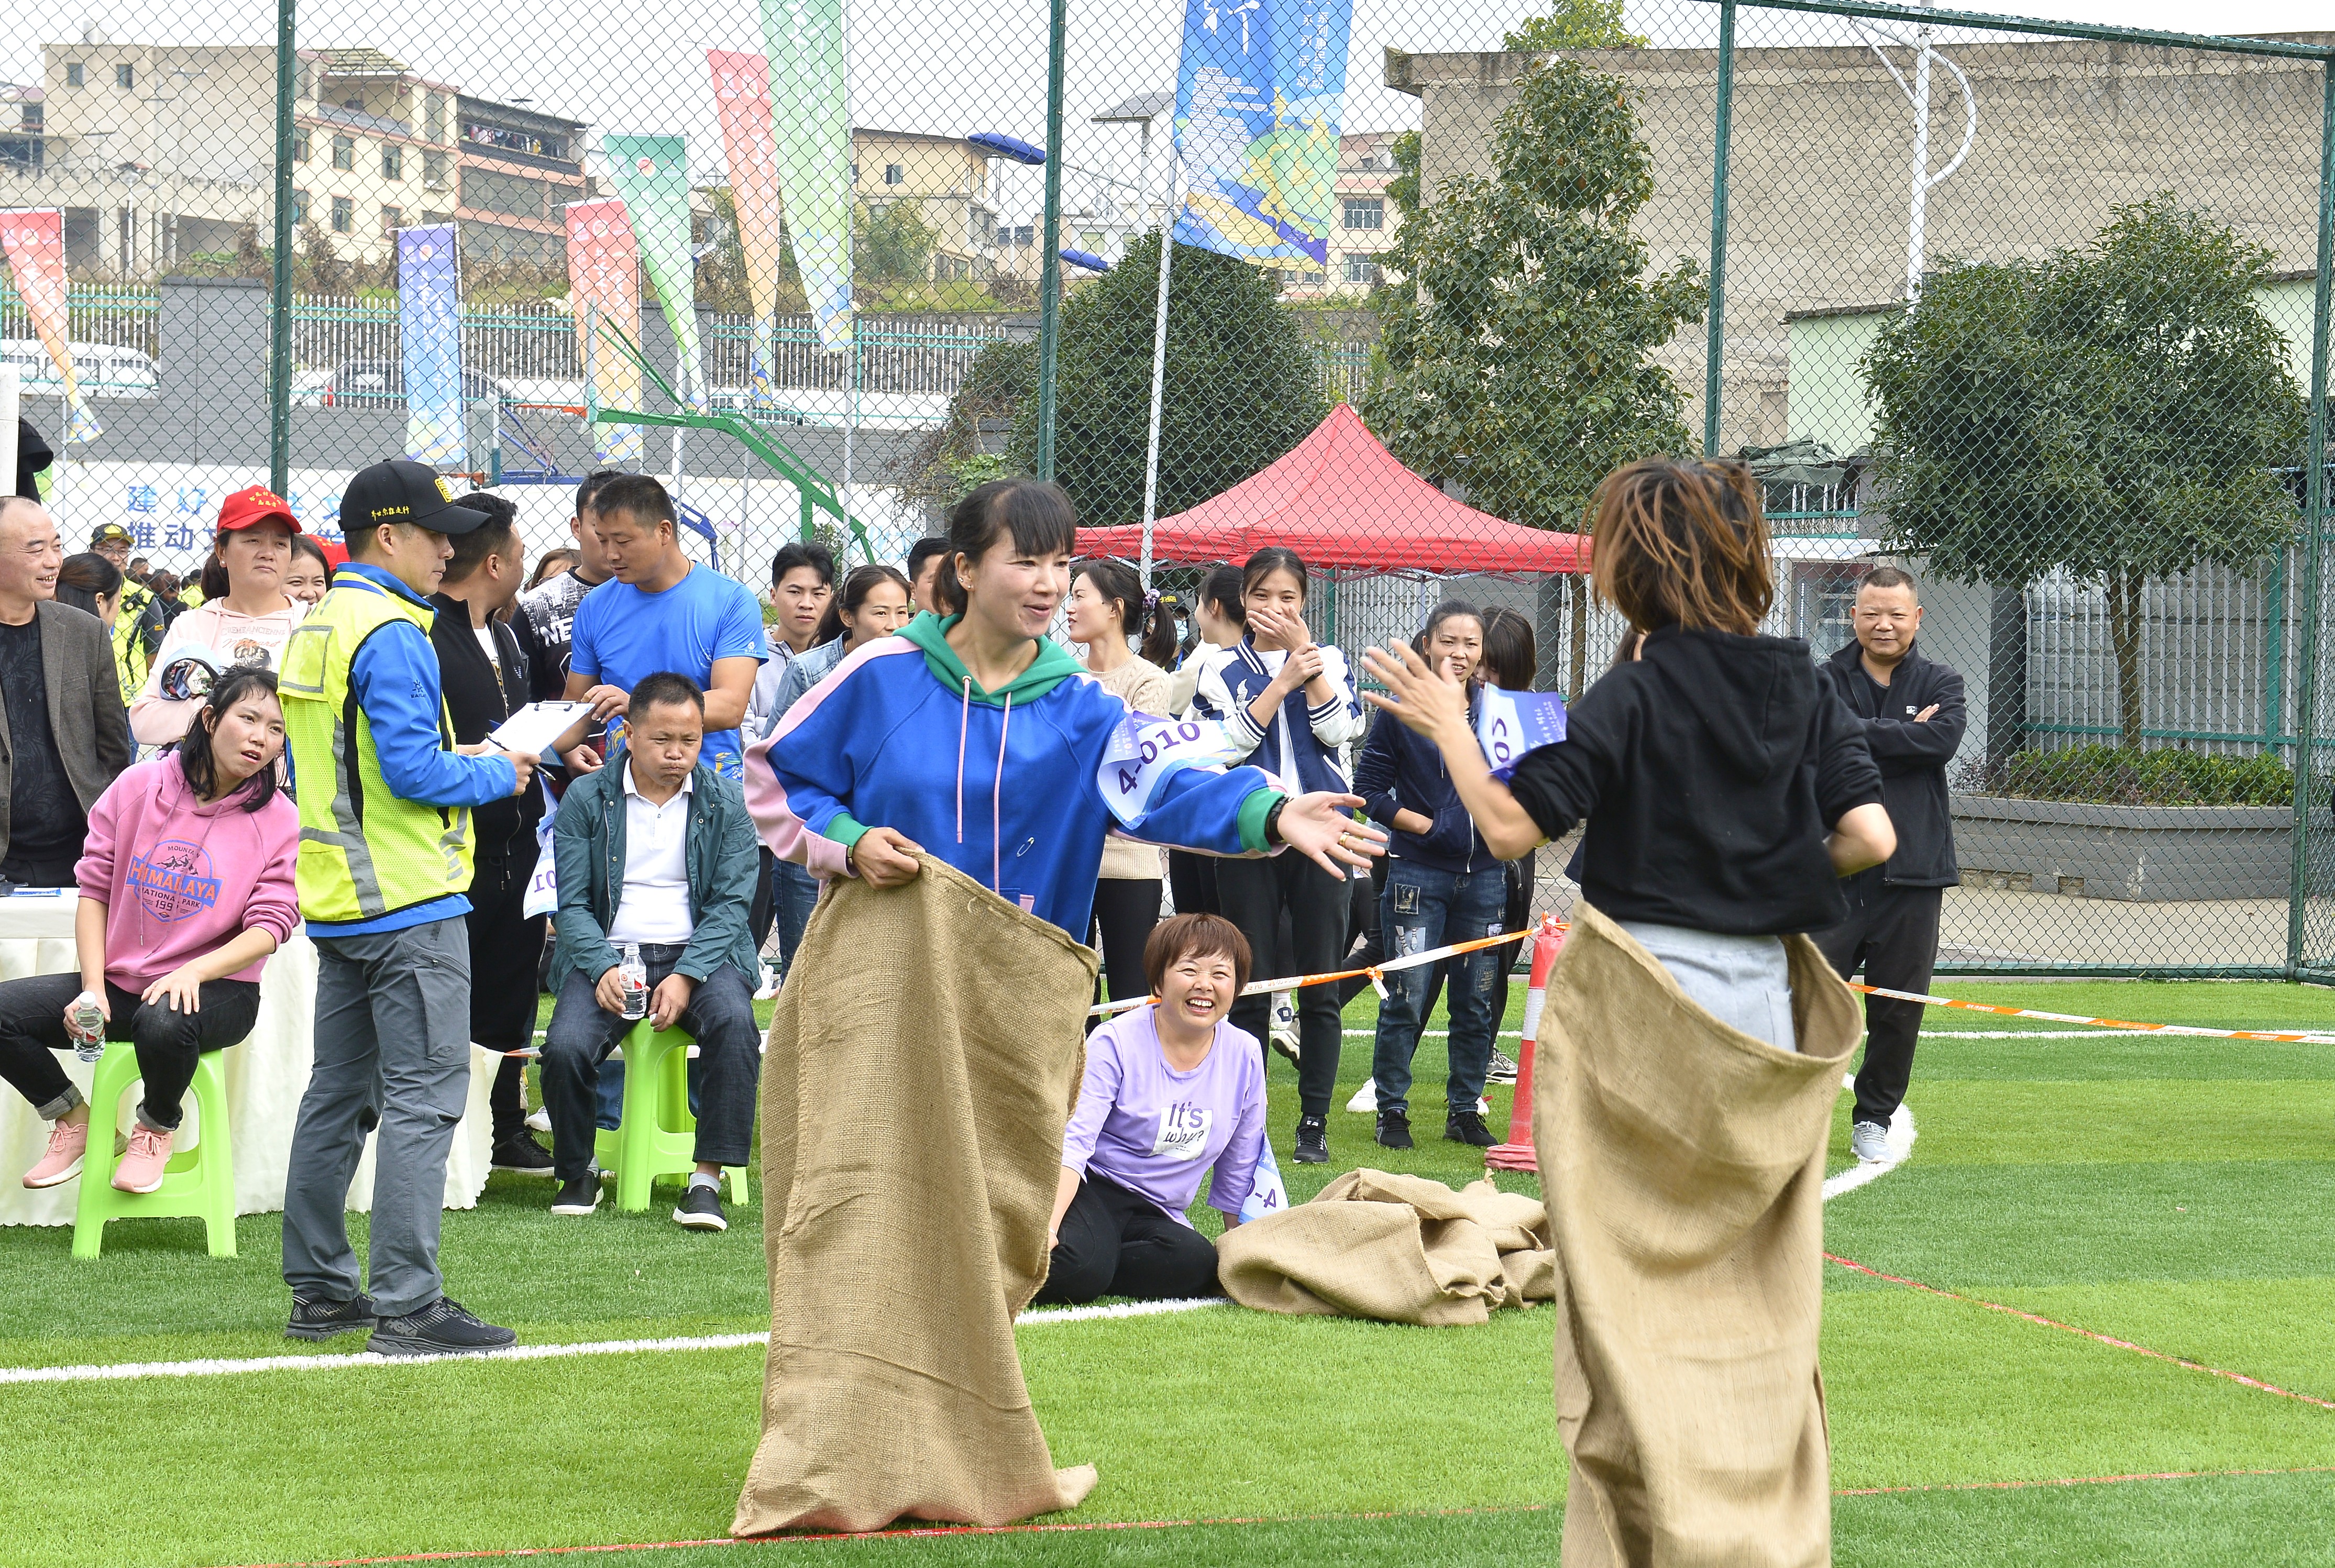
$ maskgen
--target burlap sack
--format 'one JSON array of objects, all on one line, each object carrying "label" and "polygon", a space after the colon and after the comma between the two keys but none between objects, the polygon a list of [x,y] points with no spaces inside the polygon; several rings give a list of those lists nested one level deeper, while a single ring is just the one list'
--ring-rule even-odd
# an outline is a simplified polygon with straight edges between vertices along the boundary
[{"label": "burlap sack", "polygon": [[1549,1299],[1552,1286],[1543,1206],[1531,1197],[1501,1193],[1487,1179],[1458,1192],[1428,1178],[1362,1169],[1337,1176],[1311,1202],[1242,1224],[1218,1239],[1219,1279],[1228,1296],[1246,1307],[1298,1315],[1342,1315],[1428,1326],[1484,1324],[1492,1308]]},{"label": "burlap sack", "polygon": [[1572,1464],[1561,1558],[1565,1568],[1636,1565],[1807,1568],[1829,1563],[1828,1454],[1818,1352],[1823,1159],[1843,1068],[1862,1031],[1853,997],[1806,937],[1787,938],[1799,1053],[1788,1052],[1728,1028],[1686,997],[1665,969],[1622,929],[1584,904],[1575,904],[1570,936],[1549,980],[1536,1049],[1535,1132],[1556,1251],[1555,1409]]},{"label": "burlap sack", "polygon": [[1057,1472],[1028,1399],[1011,1323],[1042,1284],[1049,1264],[1049,1224],[1067,1118],[1083,1070],[1082,1014],[1096,988],[1097,957],[1059,930],[929,857],[906,887],[879,892],[852,878],[831,883],[790,967],[768,1040],[762,1084],[762,1157],[772,1320],[763,1403],[764,1428],[731,1529],[739,1536],[797,1528],[871,1531],[901,1517],[999,1524],[1078,1505],[1096,1480],[1091,1466]]}]

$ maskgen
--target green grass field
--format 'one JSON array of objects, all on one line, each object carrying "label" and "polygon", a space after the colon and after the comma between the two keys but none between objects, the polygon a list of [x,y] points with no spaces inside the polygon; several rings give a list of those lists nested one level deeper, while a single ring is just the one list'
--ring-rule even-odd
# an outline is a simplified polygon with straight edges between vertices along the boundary
[{"label": "green grass field", "polygon": [[[1827,1205],[1830,1252],[1972,1300],[1946,1299],[1829,1265],[1823,1360],[1832,1422],[1836,1561],[1857,1564],[2335,1563],[2335,1411],[1984,1308],[1981,1300],[2323,1399],[2335,1399],[2335,1048],[2165,1037],[1979,1038],[2019,1024],[1935,1009],[1914,1075],[1918,1144],[1908,1164]],[[760,1348],[0,1387],[0,1459],[21,1500],[0,1519],[0,1565],[249,1564],[548,1547],[704,1541],[722,1535],[756,1434]],[[1430,1331],[1215,1309],[1136,1319],[1027,1324],[1019,1332],[1033,1399],[1060,1463],[1095,1462],[1102,1482],[1081,1509],[1031,1530],[595,1553],[589,1562],[657,1568],[816,1561],[843,1564],[1477,1564],[1555,1557],[1565,1480],[1551,1408],[1548,1313],[1503,1312],[1487,1328]],[[443,1263],[454,1295],[535,1344],[757,1331],[767,1325],[757,1203],[719,1237],[681,1233],[664,1215],[553,1222],[547,1183],[498,1176],[476,1209],[446,1215]],[[117,1223],[98,1263],[73,1263],[65,1229],[0,1229],[0,1369],[286,1354],[276,1218],[247,1216],[237,1260],[209,1260],[193,1222]],[[2335,1027],[2335,992],[2264,984],[1940,983],[1944,993],[2070,1011],[2238,1028]],[[1330,1168],[1288,1166],[1294,1080],[1275,1060],[1274,1134],[1298,1200],[1341,1169],[1365,1163],[1464,1182],[1481,1158],[1439,1138],[1441,1041],[1419,1050],[1415,1152],[1377,1150],[1367,1117],[1333,1114]],[[1348,1039],[1339,1105],[1368,1072],[1368,1038]],[[1844,1097],[1831,1163],[1848,1165]],[[1349,1030],[1370,1027],[1368,993],[1348,1011]]]}]

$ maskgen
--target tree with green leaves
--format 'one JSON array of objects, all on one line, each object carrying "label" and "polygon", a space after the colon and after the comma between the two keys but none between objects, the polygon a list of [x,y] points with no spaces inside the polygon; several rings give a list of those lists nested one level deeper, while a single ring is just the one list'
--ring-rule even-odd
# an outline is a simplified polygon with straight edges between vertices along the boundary
[{"label": "tree with green leaves", "polygon": [[932,273],[932,259],[939,243],[939,232],[925,220],[914,201],[898,201],[881,205],[860,204],[854,214],[853,266],[856,279],[877,283],[929,283]]},{"label": "tree with green leaves", "polygon": [[1025,402],[1035,399],[1038,379],[1038,344],[1033,340],[999,339],[989,343],[974,356],[950,402],[945,421],[920,442],[906,464],[904,493],[937,516],[987,479],[1003,477],[1004,454],[984,448],[984,427],[1010,426]]},{"label": "tree with green leaves", "polygon": [[2057,569],[2104,585],[2117,676],[2123,745],[2137,750],[2143,735],[2142,641],[2145,585],[2209,563],[2245,571],[2286,547],[2297,527],[2297,509],[2277,470],[2292,463],[2305,427],[2305,402],[2291,374],[2290,346],[2262,312],[2255,292],[2271,279],[2275,254],[2166,196],[2114,209],[2094,241],[2030,263],[1951,263],[1926,280],[1918,304],[1883,328],[1861,366],[1877,411],[1875,480],[1894,548],[1928,558],[1931,571],[1951,579],[2023,586]]},{"label": "tree with green leaves", "polygon": [[1649,37],[1630,31],[1625,25],[1623,0],[1559,0],[1548,15],[1527,19],[1519,29],[1503,35],[1502,47],[1506,51],[1539,53],[1568,49],[1618,48],[1643,48],[1650,43]]},{"label": "tree with green leaves", "polygon": [[[1252,476],[1293,449],[1329,412],[1318,362],[1266,275],[1249,264],[1187,245],[1173,257],[1163,398],[1157,511],[1163,516],[1184,510]],[[1100,527],[1140,521],[1144,487],[1159,255],[1158,231],[1135,239],[1111,271],[1080,286],[1061,305],[1059,328],[1055,479],[1070,492],[1082,521]],[[1037,405],[1032,397],[1020,405],[1009,455],[1025,472],[1035,466]]]}]

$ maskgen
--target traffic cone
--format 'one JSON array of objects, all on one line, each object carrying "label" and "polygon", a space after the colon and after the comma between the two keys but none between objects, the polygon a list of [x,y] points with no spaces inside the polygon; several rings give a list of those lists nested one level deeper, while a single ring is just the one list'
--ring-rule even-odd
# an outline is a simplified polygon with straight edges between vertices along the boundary
[{"label": "traffic cone", "polygon": [[1544,915],[1535,939],[1520,1047],[1517,1057],[1518,1070],[1507,1141],[1486,1150],[1487,1169],[1538,1173],[1533,1138],[1532,1118],[1535,1047],[1549,972],[1565,942],[1564,934],[1554,915]]}]

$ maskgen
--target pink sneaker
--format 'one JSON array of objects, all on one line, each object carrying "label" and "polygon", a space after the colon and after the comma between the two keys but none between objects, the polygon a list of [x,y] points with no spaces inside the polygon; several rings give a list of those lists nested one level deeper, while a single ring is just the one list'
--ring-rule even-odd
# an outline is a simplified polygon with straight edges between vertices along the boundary
[{"label": "pink sneaker", "polygon": [[149,1128],[141,1123],[133,1123],[129,1135],[127,1149],[119,1162],[111,1184],[116,1189],[133,1194],[149,1194],[158,1190],[163,1182],[174,1133]]},{"label": "pink sneaker", "polygon": [[61,1120],[53,1124],[44,1157],[24,1175],[22,1185],[30,1189],[43,1189],[58,1186],[74,1177],[82,1168],[92,1125],[88,1120],[73,1126]]}]

